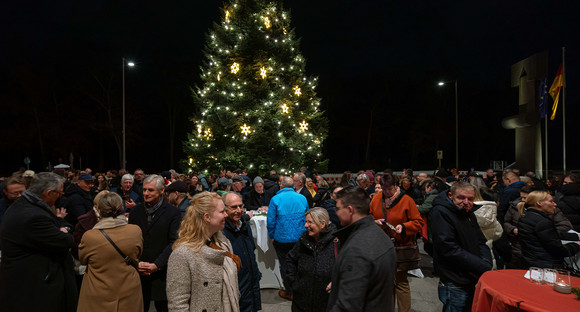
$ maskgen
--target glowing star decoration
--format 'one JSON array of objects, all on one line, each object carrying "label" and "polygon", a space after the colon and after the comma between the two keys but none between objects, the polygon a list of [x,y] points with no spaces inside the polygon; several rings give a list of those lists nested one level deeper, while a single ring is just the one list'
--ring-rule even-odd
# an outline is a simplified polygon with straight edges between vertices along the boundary
[{"label": "glowing star decoration", "polygon": [[300,126],[300,130],[304,131],[305,133],[308,129],[308,123],[304,120],[299,124]]},{"label": "glowing star decoration", "polygon": [[220,78],[220,74],[218,74],[217,77],[217,81],[218,81],[222,80]]},{"label": "glowing star decoration", "polygon": [[289,107],[285,104],[284,104],[280,107],[282,107],[282,112],[286,114],[289,113]]},{"label": "glowing star decoration", "polygon": [[298,86],[294,86],[294,88],[293,89],[296,96],[300,96],[302,94],[301,91],[300,87]]},{"label": "glowing star decoration", "polygon": [[263,78],[261,79],[265,79],[267,75],[267,71],[265,67],[261,67],[260,70],[260,76]]},{"label": "glowing star decoration", "polygon": [[241,128],[241,133],[245,135],[246,135],[250,134],[251,130],[250,132],[250,126],[248,126],[245,124],[239,128]]},{"label": "glowing star decoration", "polygon": [[227,10],[225,14],[225,19],[226,23],[229,23],[230,19],[229,20],[230,14],[229,10],[228,12]]},{"label": "glowing star decoration", "polygon": [[287,33],[287,31],[285,27],[283,27],[283,34],[286,35]]},{"label": "glowing star decoration", "polygon": [[267,30],[268,29],[271,27],[271,23],[269,17],[264,17],[264,24]]},{"label": "glowing star decoration", "polygon": [[231,66],[231,73],[235,74],[239,72],[240,68],[240,65],[238,63],[234,62]]},{"label": "glowing star decoration", "polygon": [[212,133],[211,128],[207,128],[206,130],[205,128],[204,134],[204,138],[205,136],[206,140],[208,140],[212,137]]}]

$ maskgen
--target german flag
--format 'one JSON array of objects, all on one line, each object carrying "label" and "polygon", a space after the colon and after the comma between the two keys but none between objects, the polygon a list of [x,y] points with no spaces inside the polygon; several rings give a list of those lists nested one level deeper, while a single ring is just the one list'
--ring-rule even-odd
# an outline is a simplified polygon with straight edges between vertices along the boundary
[{"label": "german flag", "polygon": [[554,101],[552,108],[552,116],[551,114],[550,120],[554,120],[558,104],[559,98],[560,93],[563,86],[563,77],[562,64],[560,64],[557,74],[549,90],[549,94],[550,94]]}]

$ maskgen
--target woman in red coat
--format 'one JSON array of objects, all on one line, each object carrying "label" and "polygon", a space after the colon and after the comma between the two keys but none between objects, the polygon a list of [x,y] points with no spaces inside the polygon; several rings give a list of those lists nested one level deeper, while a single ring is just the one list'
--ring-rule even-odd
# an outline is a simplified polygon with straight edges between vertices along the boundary
[{"label": "woman in red coat", "polygon": [[[416,244],[415,235],[420,232],[424,222],[413,199],[407,195],[405,195],[403,190],[398,187],[395,178],[392,174],[387,172],[381,178],[380,183],[382,188],[381,192],[375,194],[370,205],[370,214],[372,214],[376,222],[394,242],[395,246],[406,246]],[[395,290],[397,301],[398,311],[404,312],[411,311],[411,296],[407,273],[409,266],[404,263],[398,262],[395,278]]]}]

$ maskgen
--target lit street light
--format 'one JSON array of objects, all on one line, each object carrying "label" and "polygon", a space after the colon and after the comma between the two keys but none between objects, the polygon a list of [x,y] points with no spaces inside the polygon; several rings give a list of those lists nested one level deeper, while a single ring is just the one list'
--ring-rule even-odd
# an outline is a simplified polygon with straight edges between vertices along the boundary
[{"label": "lit street light", "polygon": [[122,162],[121,167],[122,169],[126,169],[126,138],[125,117],[125,66],[133,67],[135,66],[135,62],[128,62],[126,63],[124,56],[122,59]]},{"label": "lit street light", "polygon": [[438,82],[438,86],[443,86],[448,83],[453,82],[454,82],[455,88],[455,162],[456,160],[455,166],[458,171],[459,169],[459,158],[458,137],[458,83],[457,79],[452,81],[444,81]]}]

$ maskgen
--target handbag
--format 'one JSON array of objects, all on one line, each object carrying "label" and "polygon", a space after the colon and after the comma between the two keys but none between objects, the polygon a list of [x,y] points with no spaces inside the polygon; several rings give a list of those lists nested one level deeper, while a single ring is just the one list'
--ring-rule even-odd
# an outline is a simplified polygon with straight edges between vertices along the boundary
[{"label": "handbag", "polygon": [[130,257],[125,255],[117,246],[106,233],[103,229],[98,230],[100,231],[111,244],[121,256],[124,260],[127,265],[131,265],[132,266],[139,272],[138,266],[134,262]]}]

